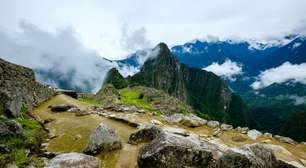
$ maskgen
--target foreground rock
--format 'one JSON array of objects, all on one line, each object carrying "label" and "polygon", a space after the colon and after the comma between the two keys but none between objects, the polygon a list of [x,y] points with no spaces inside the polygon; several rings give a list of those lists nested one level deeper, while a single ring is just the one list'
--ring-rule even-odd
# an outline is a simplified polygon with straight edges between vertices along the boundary
[{"label": "foreground rock", "polygon": [[1,121],[0,119],[0,136],[13,135],[22,135],[24,133],[24,129],[22,128],[21,124],[17,122],[14,120],[9,120]]},{"label": "foreground rock", "polygon": [[141,126],[136,132],[131,134],[128,142],[131,144],[136,144],[145,142],[149,142],[153,140],[158,137],[161,133],[161,130],[155,126],[151,125],[143,125],[145,126]]},{"label": "foreground rock", "polygon": [[192,167],[196,168],[213,166],[214,161],[214,157],[218,158],[221,149],[217,146],[213,144],[208,142],[200,141],[198,137],[193,135],[183,134],[181,130],[166,128],[167,129],[162,129],[162,131],[157,138],[156,138],[150,143],[145,145],[140,149],[138,159],[138,164],[139,168],[162,168],[167,167],[171,168],[184,167]]},{"label": "foreground rock", "polygon": [[69,104],[62,104],[58,105],[52,106],[50,107],[51,109],[51,111],[56,112],[64,112],[70,110],[68,109],[76,108],[76,106]]},{"label": "foreground rock", "polygon": [[292,168],[296,167],[288,163],[278,160],[277,160],[272,151],[261,144],[250,144],[252,145],[247,145],[240,147],[242,148],[235,149],[231,149],[225,152],[221,158],[217,160],[216,167],[221,168]]},{"label": "foreground rock", "polygon": [[217,168],[295,168],[293,164],[276,159],[274,153],[272,153],[281,149],[273,147],[272,149],[264,144],[257,144],[245,145],[239,148],[230,148],[226,146],[220,141],[210,141],[202,140],[192,133],[188,134],[183,133],[184,131],[177,128],[164,127],[160,129],[154,126],[146,126],[141,128],[136,132],[131,135],[130,140],[134,144],[145,141],[147,142],[151,140],[151,142],[145,145],[139,150],[138,163],[139,168],[168,168],[187,167],[198,168],[202,167]]},{"label": "foreground rock", "polygon": [[0,59],[0,108],[1,112],[4,111],[6,115],[14,117],[19,117],[22,115],[22,111],[31,110],[33,107],[46,100],[55,94],[55,91],[35,81],[34,72],[30,69],[25,67],[10,63]]},{"label": "foreground rock", "polygon": [[66,153],[57,156],[49,161],[45,167],[46,168],[100,168],[101,162],[98,158],[91,156],[79,153]]},{"label": "foreground rock", "polygon": [[95,155],[103,151],[107,151],[121,148],[121,141],[115,130],[102,123],[100,123],[95,130],[91,134],[89,142],[84,150],[84,153],[89,154]]},{"label": "foreground rock", "polygon": [[189,114],[186,115],[177,113],[172,115],[171,115],[165,118],[169,121],[172,122],[180,123],[186,126],[191,127],[197,127],[205,125],[207,122],[207,120],[201,118],[196,116],[197,115]]}]

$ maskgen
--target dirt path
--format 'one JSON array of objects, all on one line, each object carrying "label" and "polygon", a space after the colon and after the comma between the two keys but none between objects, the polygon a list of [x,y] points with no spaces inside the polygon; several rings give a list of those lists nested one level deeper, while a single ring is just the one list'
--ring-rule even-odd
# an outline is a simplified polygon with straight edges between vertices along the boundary
[{"label": "dirt path", "polygon": [[101,116],[93,115],[84,116],[80,117],[76,117],[73,113],[66,112],[62,113],[55,113],[51,112],[48,106],[53,105],[67,103],[75,105],[80,108],[84,109],[89,105],[72,98],[65,95],[57,95],[34,110],[34,114],[36,118],[43,119],[56,119],[45,126],[50,129],[51,133],[59,136],[49,141],[48,151],[53,152],[82,152],[88,141],[91,133],[96,127],[99,123],[103,122],[116,130],[123,142],[123,147],[121,150],[113,151],[98,155],[98,156],[103,162],[103,167],[110,168],[116,167],[119,168],[135,168],[137,161],[138,147],[130,145],[126,143],[130,134],[136,129],[123,123],[114,121]]}]

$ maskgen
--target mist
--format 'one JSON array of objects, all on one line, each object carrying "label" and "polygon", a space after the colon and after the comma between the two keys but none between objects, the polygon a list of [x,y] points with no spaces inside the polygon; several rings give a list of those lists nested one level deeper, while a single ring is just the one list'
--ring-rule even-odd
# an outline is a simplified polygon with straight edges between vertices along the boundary
[{"label": "mist", "polygon": [[100,88],[103,80],[108,70],[113,67],[118,66],[113,62],[105,59],[99,55],[97,51],[85,48],[79,41],[77,34],[72,27],[67,27],[63,29],[59,29],[55,32],[50,32],[44,31],[32,24],[25,22],[21,22],[19,25],[20,31],[12,33],[12,32],[1,30],[0,33],[0,57],[8,61],[31,68],[34,70],[37,79],[41,82],[52,86],[53,87],[64,89],[72,89],[85,92],[95,92]]}]

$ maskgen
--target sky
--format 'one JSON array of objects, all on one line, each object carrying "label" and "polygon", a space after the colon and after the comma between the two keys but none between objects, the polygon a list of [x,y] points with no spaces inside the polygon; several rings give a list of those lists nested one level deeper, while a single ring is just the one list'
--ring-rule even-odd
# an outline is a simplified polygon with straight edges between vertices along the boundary
[{"label": "sky", "polygon": [[306,19],[306,0],[259,0],[254,1],[246,0],[188,0],[123,0],[67,0],[63,1],[55,0],[28,0],[24,1],[16,0],[1,0],[0,5],[0,31],[7,33],[13,36],[23,31],[22,23],[31,24],[43,31],[55,34],[64,30],[70,30],[73,34],[78,42],[86,48],[94,50],[98,52],[100,56],[109,59],[119,59],[124,58],[130,53],[140,49],[151,48],[159,42],[165,42],[169,45],[181,44],[196,38],[203,38],[208,35],[212,35],[224,38],[248,38],[263,40],[268,40],[282,37],[287,34],[305,31]]},{"label": "sky", "polygon": [[[115,0],[21,0],[0,0],[0,57],[11,62],[32,68],[35,72],[36,78],[40,81],[55,87],[66,87],[74,89],[83,89],[87,91],[96,91],[100,88],[107,71],[113,67],[117,67],[123,75],[127,76],[139,71],[139,68],[124,66],[119,68],[117,64],[104,59],[115,60],[122,59],[137,51],[144,52],[145,57],[140,58],[142,63],[152,54],[150,49],[160,42],[164,42],[171,46],[181,44],[197,39],[227,39],[238,40],[245,39],[263,42],[269,42],[281,39],[286,35],[295,34],[306,34],[306,0],[216,0],[212,1],[208,0]],[[215,63],[205,68],[230,80],[235,80],[237,75],[243,75],[243,66],[229,60],[221,64]],[[303,72],[306,66],[284,64],[277,69],[268,70],[261,73],[253,87],[259,88],[268,86],[272,81],[266,81],[272,76],[279,73],[284,69],[302,69],[302,74],[293,79],[305,82],[305,76]],[[272,78],[281,82],[292,78]]]}]

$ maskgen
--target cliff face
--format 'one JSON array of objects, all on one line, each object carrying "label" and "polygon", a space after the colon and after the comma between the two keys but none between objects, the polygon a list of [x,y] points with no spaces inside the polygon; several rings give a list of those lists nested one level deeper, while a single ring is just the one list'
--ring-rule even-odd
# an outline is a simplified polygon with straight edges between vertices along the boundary
[{"label": "cliff face", "polygon": [[239,96],[233,95],[228,87],[224,84],[223,80],[214,74],[197,68],[192,68],[178,62],[165,43],[161,43],[156,47],[154,48],[152,57],[145,62],[140,72],[136,74],[128,79],[130,84],[137,84],[149,87],[160,89],[165,91],[171,95],[176,97],[181,100],[186,102],[198,110],[203,114],[208,114],[211,118],[227,122],[234,124],[245,125],[245,114],[246,108]]},{"label": "cliff face", "polygon": [[39,83],[35,80],[34,72],[30,69],[25,67],[10,63],[1,59],[0,60],[0,112],[8,116],[14,117],[18,117],[22,115],[21,112],[25,110],[33,108],[36,105],[47,99],[55,93],[53,90]]}]

